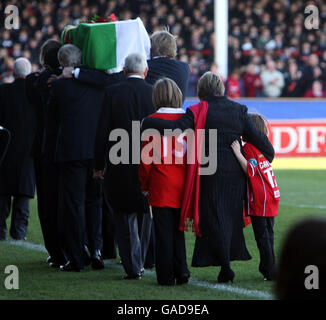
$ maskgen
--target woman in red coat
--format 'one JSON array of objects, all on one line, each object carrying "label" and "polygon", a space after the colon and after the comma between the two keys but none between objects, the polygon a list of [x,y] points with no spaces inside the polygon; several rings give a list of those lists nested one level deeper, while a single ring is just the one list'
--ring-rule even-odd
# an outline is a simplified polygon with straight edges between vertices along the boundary
[{"label": "woman in red coat", "polygon": [[[179,230],[180,216],[180,211],[182,199],[186,168],[186,142],[183,134],[176,137],[159,137],[159,140],[154,139],[151,141],[143,144],[141,160],[139,168],[139,175],[143,192],[148,192],[149,203],[152,208],[155,231],[156,247],[156,266],[157,280],[160,285],[170,285],[187,283],[190,275],[186,261],[186,253],[184,232]],[[182,106],[182,93],[174,81],[168,78],[164,78],[157,81],[154,87],[153,96],[153,102],[157,112],[150,117],[170,120],[178,120],[184,113]],[[160,152],[150,151],[147,155],[145,146],[151,142],[154,149],[156,151],[158,146]]]}]

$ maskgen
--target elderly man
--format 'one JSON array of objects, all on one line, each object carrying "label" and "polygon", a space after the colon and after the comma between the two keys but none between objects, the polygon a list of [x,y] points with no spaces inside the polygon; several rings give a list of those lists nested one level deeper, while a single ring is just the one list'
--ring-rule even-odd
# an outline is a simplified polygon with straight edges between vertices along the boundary
[{"label": "elderly man", "polygon": [[[122,263],[126,273],[123,279],[140,279],[144,262],[142,256],[142,248],[147,249],[147,243],[141,244],[138,233],[138,218],[149,212],[147,200],[142,194],[140,182],[138,176],[138,164],[132,164],[132,122],[141,120],[155,111],[152,102],[152,86],[148,84],[144,80],[147,74],[148,68],[146,60],[141,54],[136,53],[128,56],[125,61],[124,72],[127,78],[124,82],[114,85],[107,89],[100,118],[95,147],[95,166],[98,174],[104,170],[108,148],[112,147],[112,142],[109,141],[109,137],[112,130],[117,129],[124,129],[128,134],[129,138],[129,142],[127,146],[129,149],[129,162],[125,164],[119,163],[117,164],[108,156],[104,183],[108,199],[113,209],[116,228],[117,242]],[[146,242],[148,242],[148,233]]]},{"label": "elderly man", "polygon": [[[101,255],[102,240],[101,231],[101,181],[93,178],[93,169],[94,147],[97,126],[103,98],[104,91],[72,79],[59,78],[51,82],[52,91],[49,103],[49,113],[54,118],[53,127],[49,128],[50,136],[56,132],[56,147],[53,151],[55,161],[59,168],[59,208],[58,217],[59,233],[68,262],[59,268],[63,271],[82,271],[85,265],[85,245],[86,243],[91,255],[91,264],[94,269],[103,269],[104,265]],[[61,47],[58,53],[59,61],[62,67],[75,67],[81,65],[81,52],[76,46],[68,44]]]},{"label": "elderly man", "polygon": [[31,71],[31,64],[26,58],[18,58],[14,64],[14,73],[15,81],[11,84],[4,84],[0,86],[0,124],[8,129],[11,133],[11,142],[3,163],[0,168],[0,240],[5,240],[7,231],[6,220],[10,213],[10,209],[12,204],[12,215],[10,231],[11,237],[16,240],[24,240],[27,232],[29,212],[29,199],[34,197],[35,187],[35,180],[33,160],[30,154],[35,132],[35,121],[33,109],[26,99],[25,84],[25,78]]}]

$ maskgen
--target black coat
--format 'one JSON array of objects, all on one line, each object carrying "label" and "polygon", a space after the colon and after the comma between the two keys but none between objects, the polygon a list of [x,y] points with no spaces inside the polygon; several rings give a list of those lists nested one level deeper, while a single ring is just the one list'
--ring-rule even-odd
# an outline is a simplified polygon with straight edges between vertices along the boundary
[{"label": "black coat", "polygon": [[109,74],[103,71],[93,70],[92,69],[80,68],[80,71],[77,80],[84,83],[88,85],[91,85],[98,88],[105,88],[118,83],[125,80],[126,79],[123,72],[116,73],[112,74]]},{"label": "black coat", "polygon": [[166,77],[174,80],[180,89],[183,95],[183,102],[185,99],[189,80],[190,72],[189,66],[185,63],[181,61],[176,60],[165,57],[153,58],[155,59],[148,60],[148,64],[149,70],[145,81],[153,85],[154,85],[157,80],[161,78]]},{"label": "black coat", "polygon": [[95,167],[102,170],[105,166],[107,150],[117,143],[115,142],[108,142],[111,131],[118,128],[124,129],[128,132],[129,138],[129,164],[113,164],[108,158],[105,176],[105,185],[109,201],[113,209],[117,212],[131,213],[136,212],[143,213],[148,211],[147,199],[142,195],[140,182],[138,176],[138,164],[131,164],[132,145],[140,150],[140,140],[132,142],[132,121],[138,121],[155,112],[152,103],[152,86],[141,79],[130,78],[121,83],[114,85],[107,89],[100,118],[96,141],[95,154]]},{"label": "black coat", "polygon": [[36,132],[35,137],[32,148],[32,154],[36,159],[44,155],[47,155],[47,150],[53,150],[55,147],[55,139],[51,139],[49,136],[47,140],[48,131],[48,127],[51,126],[52,119],[52,115],[48,115],[48,102],[50,94],[50,86],[48,82],[49,78],[53,75],[57,76],[61,74],[61,69],[51,70],[46,68],[39,73],[33,73],[26,77],[26,91],[27,97],[29,102],[33,107],[36,119]]},{"label": "black coat", "polygon": [[33,198],[35,190],[35,177],[33,161],[31,154],[31,150],[35,133],[35,118],[33,110],[26,97],[25,86],[25,79],[17,79],[11,84],[6,84],[0,85],[0,124],[8,129],[11,134],[11,141],[3,163],[0,168],[0,195],[24,195]]},{"label": "black coat", "polygon": [[51,82],[51,93],[49,101],[49,115],[53,120],[49,128],[49,134],[52,140],[56,135],[56,146],[53,152],[55,162],[60,162],[86,160],[94,159],[94,146],[98,121],[104,95],[104,90],[87,85],[74,79],[56,79]]},{"label": "black coat", "polygon": [[[247,112],[247,107],[223,97],[207,97],[208,109],[205,128],[205,144],[206,154],[209,147],[208,142],[208,129],[217,129],[217,143],[216,147],[217,169],[213,175],[202,175],[200,179],[199,222],[199,228],[202,236],[196,238],[192,266],[201,267],[216,265],[228,265],[229,261],[236,260],[246,260],[251,259],[245,244],[243,232],[243,205],[246,183],[246,178],[230,146],[234,140],[240,141],[241,136],[258,148],[270,162],[274,158],[274,150],[266,135],[256,130],[255,126],[249,118]],[[184,130],[188,128],[194,128],[194,115],[188,108],[186,114],[176,121],[168,121],[160,119],[146,118],[141,129],[154,128],[159,129],[162,134],[164,128]]]}]

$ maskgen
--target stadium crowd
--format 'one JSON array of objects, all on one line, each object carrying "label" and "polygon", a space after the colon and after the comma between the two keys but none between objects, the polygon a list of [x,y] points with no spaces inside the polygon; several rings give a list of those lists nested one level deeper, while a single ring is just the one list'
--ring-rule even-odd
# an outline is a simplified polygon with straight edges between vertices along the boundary
[{"label": "stadium crowd", "polygon": [[[326,73],[326,5],[319,1],[313,3],[319,6],[320,20],[319,30],[305,30],[304,21],[306,17],[304,10],[307,3],[300,0],[295,1],[281,0],[274,1],[266,0],[243,0],[239,1],[229,0],[229,75],[227,81],[227,93],[230,98],[249,97],[300,97],[326,97],[325,85]],[[83,17],[91,17],[95,14],[105,17],[114,12],[120,21],[140,16],[149,34],[167,25],[173,35],[177,36],[178,59],[189,64],[191,74],[186,96],[195,96],[198,78],[208,70],[218,73],[218,67],[214,63],[214,45],[213,0],[157,0],[153,1],[99,0],[62,0],[52,1],[14,0],[9,3],[17,5],[20,11],[21,27],[18,31],[2,30],[0,34],[0,82],[13,81],[12,73],[14,59],[23,56],[32,61],[33,72],[39,68],[38,53],[42,43],[49,38],[58,39],[63,28],[69,24],[78,24]],[[0,5],[0,21],[4,21],[4,8],[10,1],[2,1]]]}]

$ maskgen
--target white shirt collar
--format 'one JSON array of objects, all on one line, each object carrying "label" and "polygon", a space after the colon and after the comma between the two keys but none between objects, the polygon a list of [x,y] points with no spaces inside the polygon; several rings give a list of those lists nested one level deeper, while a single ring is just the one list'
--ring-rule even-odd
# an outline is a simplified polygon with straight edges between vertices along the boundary
[{"label": "white shirt collar", "polygon": [[185,112],[182,108],[178,108],[164,107],[160,107],[162,108],[158,109],[156,113],[165,113],[178,114],[185,113]]},{"label": "white shirt collar", "polygon": [[132,75],[127,77],[129,78],[127,79],[132,78],[136,78],[143,79],[141,76],[137,75]]}]

